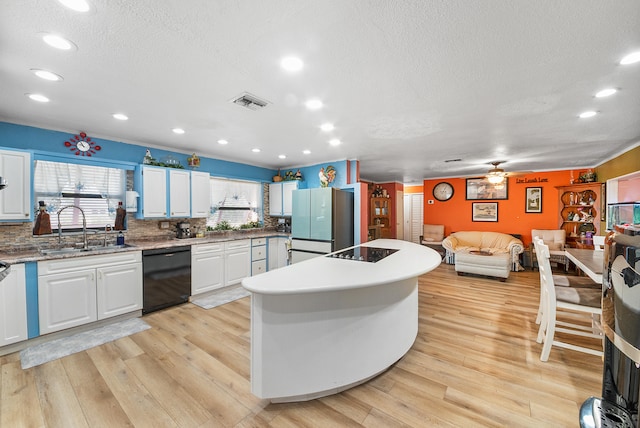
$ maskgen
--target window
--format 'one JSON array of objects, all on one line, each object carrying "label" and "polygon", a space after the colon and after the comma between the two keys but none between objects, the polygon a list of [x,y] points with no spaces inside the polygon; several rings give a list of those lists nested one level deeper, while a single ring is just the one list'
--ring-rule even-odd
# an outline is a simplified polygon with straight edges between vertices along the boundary
[{"label": "window", "polygon": [[[122,169],[37,160],[35,164],[34,181],[34,195],[36,204],[40,201],[44,201],[47,207],[47,211],[52,214],[51,225],[53,230],[58,231],[58,219],[56,213],[64,207],[74,205],[81,208],[85,215],[88,229],[104,229],[105,225],[114,225],[118,202],[125,202],[126,178],[126,171]],[[64,210],[60,215],[61,228],[65,231],[81,230],[83,223],[82,213],[76,209],[70,208]]]},{"label": "window", "polygon": [[230,226],[237,228],[244,224],[251,222],[256,222],[262,220],[262,187],[260,183],[256,182],[211,178],[210,182],[211,202],[210,214],[207,220],[207,226],[214,228],[223,221],[228,222]]}]

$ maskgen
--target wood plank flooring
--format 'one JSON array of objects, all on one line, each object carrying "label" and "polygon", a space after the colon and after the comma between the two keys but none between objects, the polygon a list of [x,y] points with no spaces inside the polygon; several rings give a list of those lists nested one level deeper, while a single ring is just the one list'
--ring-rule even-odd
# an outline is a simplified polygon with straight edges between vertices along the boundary
[{"label": "wood plank flooring", "polygon": [[[420,312],[418,337],[412,349],[392,368],[367,383],[333,396],[302,403],[273,404],[255,397],[250,393],[249,334],[250,299],[246,298],[209,310],[188,304],[144,316],[152,328],[128,337],[30,369],[21,370],[18,353],[0,357],[0,427],[240,427],[496,427],[578,427],[578,411],[582,402],[591,395],[600,396],[602,360],[598,357],[553,347],[548,363],[539,361],[541,346],[535,343],[537,327],[534,322],[539,298],[538,272],[513,272],[506,283],[487,278],[469,276],[457,277],[451,265],[442,265],[434,271],[420,278]],[[597,340],[587,342],[597,348]]]}]

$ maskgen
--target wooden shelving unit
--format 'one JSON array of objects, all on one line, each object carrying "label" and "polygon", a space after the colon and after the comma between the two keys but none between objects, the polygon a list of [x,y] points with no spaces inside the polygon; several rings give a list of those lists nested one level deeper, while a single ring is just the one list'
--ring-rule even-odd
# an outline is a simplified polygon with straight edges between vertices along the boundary
[{"label": "wooden shelving unit", "polygon": [[599,234],[601,211],[600,207],[601,201],[601,183],[593,182],[595,183],[584,183],[557,187],[559,200],[558,207],[558,220],[559,228],[566,230],[566,242],[568,246],[575,247],[583,240],[582,234],[591,232],[595,235]]},{"label": "wooden shelving unit", "polygon": [[379,197],[371,198],[370,217],[370,225],[374,226],[379,225],[381,233],[381,238],[391,238],[390,212],[391,200],[390,198]]}]

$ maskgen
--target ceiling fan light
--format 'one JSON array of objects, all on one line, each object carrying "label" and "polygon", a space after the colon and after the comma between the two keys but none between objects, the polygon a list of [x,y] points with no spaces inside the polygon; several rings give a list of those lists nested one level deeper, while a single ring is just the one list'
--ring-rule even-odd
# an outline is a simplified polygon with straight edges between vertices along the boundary
[{"label": "ceiling fan light", "polygon": [[490,183],[495,185],[500,184],[504,182],[504,175],[503,175],[499,173],[489,173],[486,178],[489,182]]}]

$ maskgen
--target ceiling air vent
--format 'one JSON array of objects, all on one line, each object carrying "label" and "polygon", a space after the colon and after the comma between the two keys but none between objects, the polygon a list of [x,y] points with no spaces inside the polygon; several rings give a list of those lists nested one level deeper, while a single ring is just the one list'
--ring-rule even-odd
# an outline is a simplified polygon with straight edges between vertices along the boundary
[{"label": "ceiling air vent", "polygon": [[246,92],[237,97],[235,97],[230,101],[233,103],[252,110],[259,110],[267,106],[267,105],[271,103],[252,94]]}]

